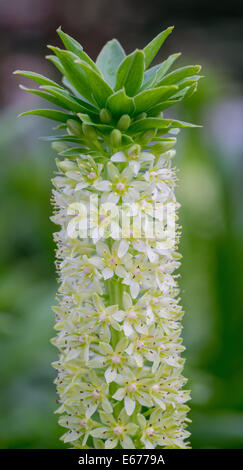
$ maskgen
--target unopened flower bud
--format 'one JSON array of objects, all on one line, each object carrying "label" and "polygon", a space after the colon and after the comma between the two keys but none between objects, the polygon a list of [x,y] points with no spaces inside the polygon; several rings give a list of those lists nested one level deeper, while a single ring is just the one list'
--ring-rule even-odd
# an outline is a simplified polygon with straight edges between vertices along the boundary
[{"label": "unopened flower bud", "polygon": [[51,146],[54,151],[59,154],[64,151],[69,149],[70,147],[69,145],[63,142],[55,141],[57,142],[52,142]]},{"label": "unopened flower bud", "polygon": [[81,137],[83,136],[82,125],[82,124],[72,119],[68,119],[70,120],[67,120],[67,128],[70,133],[77,137]]},{"label": "unopened flower bud", "polygon": [[160,153],[160,154],[166,152],[175,146],[176,142],[176,138],[172,138],[167,140],[166,140],[156,143],[153,147],[153,151]]},{"label": "unopened flower bud", "polygon": [[127,114],[125,114],[121,116],[117,124],[118,128],[121,130],[126,131],[129,127],[131,123],[131,119],[129,115]]},{"label": "unopened flower bud", "polygon": [[172,159],[176,155],[176,151],[174,150],[170,150],[168,151],[163,154],[163,158],[167,159],[168,160]]},{"label": "unopened flower bud", "polygon": [[156,133],[156,129],[151,129],[147,131],[142,134],[140,138],[140,142],[144,145],[145,145],[151,142],[154,137],[155,137]]},{"label": "unopened flower bud", "polygon": [[97,134],[95,128],[93,126],[83,123],[82,126],[82,130],[84,135],[89,138],[92,139],[97,139]]},{"label": "unopened flower bud", "polygon": [[109,124],[111,122],[112,118],[112,116],[109,110],[105,108],[103,108],[102,110],[101,108],[100,114],[100,118],[101,122],[105,124]]},{"label": "unopened flower bud", "polygon": [[78,168],[77,167],[76,163],[73,162],[68,160],[64,160],[60,161],[61,160],[56,159],[56,163],[59,169],[65,173],[65,172],[70,171],[74,171]]},{"label": "unopened flower bud", "polygon": [[140,145],[136,144],[133,145],[128,149],[127,153],[129,157],[136,157],[139,153],[141,150],[141,149]]},{"label": "unopened flower bud", "polygon": [[154,117],[158,118],[163,119],[164,116],[163,111],[159,111],[157,114],[156,113]]},{"label": "unopened flower bud", "polygon": [[147,117],[147,113],[143,112],[139,114],[138,114],[135,119],[135,121],[137,121],[141,119],[145,119]]},{"label": "unopened flower bud", "polygon": [[112,147],[117,148],[119,147],[121,143],[121,139],[122,135],[120,131],[117,129],[113,129],[113,130],[110,135],[110,138]]}]

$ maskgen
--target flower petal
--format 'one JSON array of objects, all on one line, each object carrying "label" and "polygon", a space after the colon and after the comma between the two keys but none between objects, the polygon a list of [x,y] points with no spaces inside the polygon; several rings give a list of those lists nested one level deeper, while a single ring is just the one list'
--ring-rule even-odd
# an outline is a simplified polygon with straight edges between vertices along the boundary
[{"label": "flower petal", "polygon": [[113,398],[119,401],[120,401],[124,398],[125,394],[125,388],[121,388],[119,389],[118,389],[112,397]]},{"label": "flower petal", "polygon": [[110,161],[107,165],[108,174],[111,180],[114,181],[115,181],[118,176],[119,178],[119,172],[116,166],[111,162]]},{"label": "flower petal", "polygon": [[87,405],[86,412],[86,418],[89,419],[95,412],[98,406],[98,402],[93,404],[92,404],[88,406]]},{"label": "flower petal", "polygon": [[98,243],[97,241],[96,248],[97,254],[102,257],[104,257],[105,253],[108,252],[109,252],[108,246],[104,243],[100,241]]},{"label": "flower petal", "polygon": [[131,280],[130,290],[132,298],[134,299],[138,296],[140,288],[139,284],[138,282],[133,280],[132,282]]},{"label": "flower petal", "polygon": [[123,436],[125,437],[121,440],[121,444],[124,449],[135,449],[135,446],[132,440],[129,436]]},{"label": "flower petal", "polygon": [[107,440],[106,439],[105,445],[105,449],[111,449],[115,448],[118,442],[118,439],[113,437],[114,438],[111,438]]},{"label": "flower petal", "polygon": [[160,399],[154,396],[153,397],[154,401],[159,405],[161,409],[165,410],[166,408],[166,406],[164,402]]},{"label": "flower petal", "polygon": [[138,174],[140,167],[140,163],[136,161],[131,161],[130,163],[129,161],[129,166],[133,169],[135,176]]},{"label": "flower petal", "polygon": [[126,396],[124,400],[125,407],[126,413],[129,415],[127,416],[131,416],[135,408],[135,400],[132,399],[128,396]]},{"label": "flower petal", "polygon": [[80,438],[80,434],[74,431],[68,431],[67,433],[62,436],[62,440],[65,442],[63,443],[72,442]]},{"label": "flower petal", "polygon": [[97,190],[104,191],[110,191],[111,189],[111,182],[108,180],[103,180],[105,181],[96,182],[95,181],[94,186]]},{"label": "flower petal", "polygon": [[141,161],[152,161],[156,158],[155,157],[152,153],[146,152],[142,152],[140,156]]},{"label": "flower petal", "polygon": [[127,252],[129,247],[129,243],[126,240],[122,240],[119,245],[117,253],[119,258],[122,258]]},{"label": "flower petal", "polygon": [[81,183],[78,183],[75,188],[75,191],[81,190],[89,186],[88,183],[84,183],[85,182]]},{"label": "flower petal", "polygon": [[123,325],[124,334],[127,336],[131,336],[132,335],[134,330],[133,329],[129,323],[130,322],[125,321]]},{"label": "flower petal", "polygon": [[104,427],[99,427],[95,429],[93,429],[90,433],[91,436],[93,437],[100,438],[104,438],[106,437],[108,432],[109,432],[109,429],[110,428],[102,426]]},{"label": "flower petal", "polygon": [[141,430],[145,429],[146,425],[146,419],[142,414],[138,413],[137,418],[137,422],[138,420],[139,426],[143,429]]},{"label": "flower petal", "polygon": [[124,278],[127,274],[127,273],[124,267],[122,266],[117,266],[115,270],[116,275],[121,278]]},{"label": "flower petal", "polygon": [[124,312],[122,310],[118,310],[118,311],[114,313],[112,317],[117,321],[119,322],[123,320],[124,316]]},{"label": "flower petal", "polygon": [[116,194],[112,192],[110,192],[107,197],[106,200],[106,202],[113,203],[113,204],[117,204],[120,199],[120,195],[118,194]]},{"label": "flower petal", "polygon": [[124,308],[127,309],[131,307],[132,307],[133,303],[132,304],[132,300],[130,296],[127,292],[124,292],[123,296],[123,300]]},{"label": "flower petal", "polygon": [[102,406],[105,412],[108,413],[112,413],[113,409],[112,406],[107,397],[103,397],[102,400]]},{"label": "flower petal", "polygon": [[113,277],[113,270],[109,269],[110,268],[105,268],[102,272],[103,276],[105,280]]},{"label": "flower petal", "polygon": [[116,369],[112,369],[110,366],[105,372],[105,378],[108,384],[109,383],[110,383],[115,380],[117,376],[117,372]]},{"label": "flower petal", "polygon": [[128,434],[133,436],[137,431],[138,427],[138,425],[134,423],[130,423],[126,424],[127,434],[128,432]]},{"label": "flower petal", "polygon": [[126,162],[127,159],[126,158],[125,154],[122,152],[118,152],[114,154],[113,154],[110,160],[114,162]]}]

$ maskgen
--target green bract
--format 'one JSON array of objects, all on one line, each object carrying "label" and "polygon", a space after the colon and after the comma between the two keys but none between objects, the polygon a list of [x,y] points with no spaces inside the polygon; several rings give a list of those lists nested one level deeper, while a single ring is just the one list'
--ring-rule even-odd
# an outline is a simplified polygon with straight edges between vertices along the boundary
[{"label": "green bract", "polygon": [[180,355],[184,349],[181,343],[181,321],[183,314],[178,297],[179,290],[174,272],[180,265],[177,249],[180,234],[177,222],[178,205],[175,198],[176,172],[171,166],[177,134],[181,128],[198,126],[163,116],[163,111],[195,93],[199,77],[200,66],[196,65],[170,69],[181,54],[172,54],[159,65],[149,66],[173,28],[171,26],[157,36],[145,48],[126,55],[116,38],[104,46],[95,62],[86,54],[79,43],[61,30],[57,30],[65,49],[49,46],[54,55],[46,56],[62,74],[62,85],[35,72],[19,71],[15,73],[31,79],[39,85],[38,89],[20,87],[62,109],[40,109],[28,111],[21,114],[42,116],[58,122],[57,135],[46,137],[59,157],[56,161],[58,171],[53,181],[54,222],[60,226],[60,231],[54,235],[57,246],[57,268],[60,284],[58,291],[59,304],[55,307],[57,336],[53,341],[59,351],[59,360],[53,364],[59,373],[56,381],[59,398],[60,425],[68,429],[62,440],[77,448],[187,448],[186,415],[189,409],[185,404],[190,393],[182,388],[186,381],[182,375],[184,360]]},{"label": "green bract", "polygon": [[[30,78],[41,85],[40,90],[22,88],[31,93],[36,94],[69,112],[64,114],[57,111],[43,110],[26,111],[23,115],[34,114],[65,123],[71,118],[83,121],[82,117],[78,118],[76,113],[87,113],[91,120],[90,124],[96,127],[99,135],[103,137],[112,132],[112,128],[116,128],[118,119],[124,114],[128,114],[131,119],[128,130],[135,143],[139,140],[139,135],[134,135],[135,122],[140,116],[139,134],[148,129],[147,116],[159,118],[162,122],[161,112],[185,98],[196,90],[199,77],[200,65],[179,68],[170,73],[169,70],[180,54],[173,54],[159,65],[148,68],[164,41],[174,28],[170,27],[161,33],[142,50],[137,50],[127,56],[119,42],[115,40],[109,41],[101,51],[95,64],[83,50],[82,46],[59,28],[57,31],[66,49],[49,46],[56,56],[47,56],[56,66],[62,72],[65,86],[60,85],[51,80],[36,73],[18,70],[14,73]],[[110,128],[97,127],[103,122],[100,116],[101,109],[108,109],[111,114]],[[173,120],[168,124],[166,119],[164,126],[160,121],[157,128],[166,128],[168,132],[174,125]],[[183,127],[194,126],[191,124],[183,123]],[[154,122],[152,128],[156,127]],[[126,138],[124,142],[126,146]]]}]

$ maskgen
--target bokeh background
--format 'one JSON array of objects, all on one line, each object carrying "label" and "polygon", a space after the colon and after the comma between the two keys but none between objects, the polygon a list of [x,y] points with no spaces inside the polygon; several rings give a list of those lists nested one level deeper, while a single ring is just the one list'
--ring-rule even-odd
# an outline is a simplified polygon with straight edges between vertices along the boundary
[{"label": "bokeh background", "polygon": [[243,361],[242,338],[243,325],[242,308],[243,277],[242,268],[243,255],[242,244],[243,220],[242,213],[243,157],[243,3],[235,0],[229,2],[165,0],[0,0],[0,192],[1,196],[0,229],[0,448],[60,448],[64,445],[58,440],[63,431],[57,425],[55,388],[53,384],[55,373],[50,364],[56,357],[56,352],[50,343],[53,332],[54,315],[49,307],[55,303],[56,287],[52,233],[56,228],[49,220],[51,186],[50,181],[54,168],[54,154],[47,144],[38,140],[39,135],[48,135],[53,124],[36,117],[16,118],[18,113],[39,105],[37,99],[20,91],[18,87],[19,77],[12,75],[13,70],[20,68],[46,74],[58,81],[58,75],[51,63],[44,59],[47,44],[60,44],[55,31],[58,26],[78,39],[93,59],[107,39],[117,37],[129,53],[134,47],[141,47],[163,29],[174,23],[175,30],[161,50],[158,59],[162,59],[174,51],[184,53],[177,65],[188,63],[202,64],[205,77],[200,84],[198,93],[176,111],[176,117],[204,125],[203,129],[185,130],[180,134],[177,152],[180,182],[178,197],[182,205],[180,214],[183,227],[181,246],[183,261],[181,269],[181,295],[186,314],[184,318],[184,339],[187,363],[185,374],[189,377],[189,386],[192,390],[191,415],[192,447],[197,448],[243,448]]}]

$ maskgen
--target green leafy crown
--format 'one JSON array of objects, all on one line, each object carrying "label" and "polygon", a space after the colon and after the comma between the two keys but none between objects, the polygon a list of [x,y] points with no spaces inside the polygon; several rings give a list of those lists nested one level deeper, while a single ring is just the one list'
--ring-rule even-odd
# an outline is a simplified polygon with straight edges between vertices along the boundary
[{"label": "green leafy crown", "polygon": [[[107,42],[99,54],[95,63],[86,53],[80,44],[59,28],[57,31],[66,49],[48,46],[54,54],[46,56],[57,68],[63,76],[63,86],[37,73],[17,70],[13,73],[28,77],[40,85],[38,89],[30,89],[20,85],[22,89],[47,100],[64,110],[50,109],[38,109],[25,112],[20,115],[39,115],[60,122],[57,128],[68,130],[67,134],[47,138],[55,141],[53,146],[57,152],[67,157],[74,157],[79,153],[92,153],[97,155],[107,153],[117,148],[126,148],[132,145],[153,143],[155,149],[161,145],[170,148],[175,142],[175,137],[161,138],[164,134],[176,134],[180,128],[198,126],[173,119],[164,119],[163,111],[190,96],[196,91],[199,78],[200,65],[194,65],[177,68],[170,73],[170,69],[181,53],[172,54],[160,64],[149,67],[155,56],[168,36],[174,28],[170,27],[158,35],[142,50],[137,49],[127,56],[120,43],[115,39]],[[79,147],[71,147],[67,142],[79,144]]]}]

